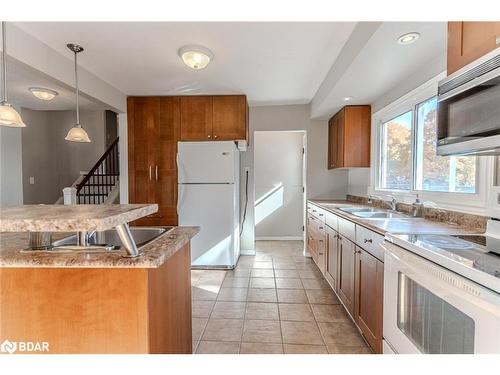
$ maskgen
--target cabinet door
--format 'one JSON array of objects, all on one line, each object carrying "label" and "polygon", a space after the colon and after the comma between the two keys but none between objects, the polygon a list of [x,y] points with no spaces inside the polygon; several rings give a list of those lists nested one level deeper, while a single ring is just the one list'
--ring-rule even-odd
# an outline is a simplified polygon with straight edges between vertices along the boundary
[{"label": "cabinet door", "polygon": [[[152,180],[155,162],[155,150],[156,134],[160,118],[160,102],[159,98],[128,98],[128,133],[129,201],[132,203],[156,203],[156,197],[155,185]],[[157,213],[152,216],[158,216]]]},{"label": "cabinet door", "polygon": [[246,139],[247,129],[247,112],[246,97],[243,95],[234,95],[230,96],[213,96],[213,140],[242,140]]},{"label": "cabinet door", "polygon": [[377,353],[382,353],[383,313],[383,263],[357,246],[356,261],[356,290],[355,319],[359,327],[373,350]]},{"label": "cabinet door", "polygon": [[333,169],[337,167],[337,157],[338,137],[338,133],[337,131],[338,119],[336,115],[329,120],[328,131],[328,169]]},{"label": "cabinet door", "polygon": [[342,139],[343,147],[343,158],[342,167],[370,167],[370,155],[371,121],[371,106],[365,105],[360,106],[346,106],[344,110],[344,118],[342,131],[343,133]]},{"label": "cabinet door", "polygon": [[156,160],[153,179],[154,179],[156,191],[155,190],[156,202],[159,206],[160,219],[158,225],[177,225],[177,168],[176,159],[180,128],[180,97],[162,97],[160,104],[160,120],[156,134]]},{"label": "cabinet door", "polygon": [[448,22],[448,36],[447,59],[447,74],[449,75],[482,56],[500,46],[500,22]]},{"label": "cabinet door", "polygon": [[354,316],[355,286],[355,272],[356,264],[355,260],[356,256],[356,248],[355,244],[344,237],[340,234],[339,243],[339,259],[337,289],[339,297],[350,314]]},{"label": "cabinet door", "polygon": [[337,290],[337,284],[338,262],[339,253],[338,238],[338,233],[334,230],[328,227],[327,234],[327,245],[326,268],[326,277],[329,282],[334,290]]},{"label": "cabinet door", "polygon": [[345,118],[344,108],[339,112],[336,126],[337,130],[336,163],[336,168],[340,168],[344,167],[344,147],[345,149],[344,140]]},{"label": "cabinet door", "polygon": [[182,96],[180,99],[180,140],[185,141],[208,141],[212,140],[212,96]]}]

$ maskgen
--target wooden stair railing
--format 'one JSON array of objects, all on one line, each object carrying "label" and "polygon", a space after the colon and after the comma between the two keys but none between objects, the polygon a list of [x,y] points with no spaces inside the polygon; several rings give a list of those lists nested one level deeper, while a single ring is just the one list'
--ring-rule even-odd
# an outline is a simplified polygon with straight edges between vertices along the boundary
[{"label": "wooden stair railing", "polygon": [[106,199],[113,188],[119,179],[119,148],[118,150],[119,137],[117,137],[97,162],[76,187],[77,189],[77,204],[102,204]]}]

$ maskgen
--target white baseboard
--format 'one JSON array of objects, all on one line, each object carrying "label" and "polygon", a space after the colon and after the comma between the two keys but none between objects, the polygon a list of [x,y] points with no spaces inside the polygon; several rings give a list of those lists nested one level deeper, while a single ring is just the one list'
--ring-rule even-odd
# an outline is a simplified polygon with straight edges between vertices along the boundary
[{"label": "white baseboard", "polygon": [[264,236],[260,237],[255,237],[256,241],[260,240],[273,241],[291,241],[304,240],[304,237],[302,236],[275,236],[277,237],[271,236]]},{"label": "white baseboard", "polygon": [[256,255],[256,251],[254,250],[240,250],[240,255]]}]

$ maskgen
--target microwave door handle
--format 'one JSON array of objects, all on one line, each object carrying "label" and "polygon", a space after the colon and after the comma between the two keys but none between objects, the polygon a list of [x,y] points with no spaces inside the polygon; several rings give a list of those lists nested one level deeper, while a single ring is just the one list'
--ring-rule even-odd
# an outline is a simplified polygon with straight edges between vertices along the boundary
[{"label": "microwave door handle", "polygon": [[[491,80],[500,76],[500,67],[485,74],[475,78],[468,82],[464,83],[449,91],[438,96],[438,102],[444,101],[448,99],[464,92],[476,86],[478,86],[487,81]],[[450,82],[451,80],[446,79],[439,84],[439,87],[442,87],[444,83]]]}]

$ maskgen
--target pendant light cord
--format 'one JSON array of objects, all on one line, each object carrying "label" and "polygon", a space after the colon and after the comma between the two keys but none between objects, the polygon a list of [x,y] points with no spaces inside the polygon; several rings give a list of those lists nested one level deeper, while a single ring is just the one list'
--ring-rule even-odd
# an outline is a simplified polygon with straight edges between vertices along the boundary
[{"label": "pendant light cord", "polygon": [[7,74],[7,61],[6,44],[7,46],[6,39],[6,22],[2,20],[2,66],[2,85],[3,93],[1,102],[7,102],[7,84],[6,80]]},{"label": "pendant light cord", "polygon": [[78,78],[77,59],[77,51],[74,51],[74,55],[75,57],[74,61],[75,65],[75,77],[76,97],[76,125],[80,127],[79,105],[79,91]]}]

